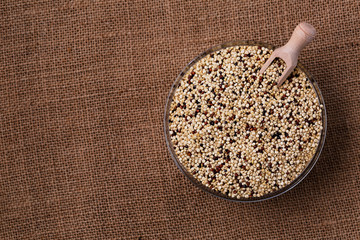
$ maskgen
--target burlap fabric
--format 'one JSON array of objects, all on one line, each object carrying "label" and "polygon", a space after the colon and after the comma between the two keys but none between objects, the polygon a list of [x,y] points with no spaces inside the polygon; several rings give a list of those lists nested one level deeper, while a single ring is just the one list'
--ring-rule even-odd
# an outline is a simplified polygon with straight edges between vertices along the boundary
[{"label": "burlap fabric", "polygon": [[[30,1],[2,0],[0,4],[0,233],[0,239],[360,239],[360,221],[359,108],[360,1],[235,1],[223,2],[203,1],[189,2],[167,1]],[[211,196],[194,187],[179,171],[167,152],[163,131],[163,113],[166,98],[171,85],[179,72],[190,60],[210,46],[235,39],[257,40],[278,45],[285,43],[297,23],[306,20],[318,29],[317,39],[303,51],[300,60],[316,78],[323,93],[328,111],[328,135],[322,156],[312,172],[299,186],[278,198],[258,203],[245,204],[228,202]]]}]

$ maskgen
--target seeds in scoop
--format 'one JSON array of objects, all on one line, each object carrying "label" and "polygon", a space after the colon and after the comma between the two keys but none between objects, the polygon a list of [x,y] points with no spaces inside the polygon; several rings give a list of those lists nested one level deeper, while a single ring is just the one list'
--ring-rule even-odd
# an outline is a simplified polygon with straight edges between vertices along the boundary
[{"label": "seeds in scoop", "polygon": [[311,160],[317,148],[322,129],[321,106],[309,80],[301,70],[296,68],[281,87],[277,89],[276,82],[286,65],[278,60],[271,65],[262,76],[258,76],[258,70],[271,55],[272,50],[257,46],[238,46],[223,49],[206,56],[196,63],[185,75],[176,90],[170,106],[169,125],[171,140],[180,163],[199,181],[206,186],[233,198],[241,198],[260,197],[284,187],[297,178]]}]

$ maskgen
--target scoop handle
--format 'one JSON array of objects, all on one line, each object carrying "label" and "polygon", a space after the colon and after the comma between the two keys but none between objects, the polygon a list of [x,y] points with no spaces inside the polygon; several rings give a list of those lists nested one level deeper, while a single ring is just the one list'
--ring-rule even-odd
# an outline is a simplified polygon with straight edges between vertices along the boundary
[{"label": "scoop handle", "polygon": [[287,50],[297,57],[302,49],[310,43],[314,38],[316,34],[316,31],[314,27],[308,23],[304,22],[303,22],[299,24],[298,24],[295,29],[290,39],[284,47]]}]

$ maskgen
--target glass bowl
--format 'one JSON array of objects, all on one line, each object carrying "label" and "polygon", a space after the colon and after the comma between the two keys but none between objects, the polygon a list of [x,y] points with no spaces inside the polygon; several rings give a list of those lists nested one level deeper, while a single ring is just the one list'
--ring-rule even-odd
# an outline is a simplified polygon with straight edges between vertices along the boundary
[{"label": "glass bowl", "polygon": [[327,119],[326,110],[323,97],[319,88],[316,82],[310,73],[299,63],[298,63],[297,67],[301,69],[306,75],[310,81],[317,95],[319,103],[323,105],[322,120],[323,127],[317,149],[313,157],[304,170],[296,179],[286,186],[276,191],[267,194],[260,197],[242,198],[239,199],[230,197],[220,192],[218,192],[204,185],[189,173],[181,163],[177,157],[170,137],[169,128],[169,109],[175,92],[182,78],[192,66],[205,56],[212,53],[225,48],[235,46],[258,46],[265,47],[269,49],[276,49],[272,45],[255,41],[234,41],[215,46],[202,53],[190,62],[182,71],[178,76],[173,84],[168,96],[165,108],[164,124],[164,128],[166,143],[171,156],[177,166],[185,176],[189,178],[191,182],[202,190],[214,196],[231,201],[240,202],[258,202],[276,197],[288,191],[293,188],[303,180],[309,173],[316,163],[321,153],[325,142],[327,126]]}]

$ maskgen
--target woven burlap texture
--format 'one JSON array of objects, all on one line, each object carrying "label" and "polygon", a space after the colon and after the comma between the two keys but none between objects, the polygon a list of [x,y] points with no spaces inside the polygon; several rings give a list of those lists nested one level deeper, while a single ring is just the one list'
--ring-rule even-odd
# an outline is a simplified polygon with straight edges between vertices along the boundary
[{"label": "woven burlap texture", "polygon": [[[2,0],[0,6],[0,239],[7,239],[359,239],[360,219],[359,112],[360,1],[183,1],[47,1],[26,1]],[[172,83],[183,67],[193,58],[211,46],[232,40],[258,40],[279,46],[287,41],[296,25],[302,21],[308,21],[316,27],[318,34],[315,40],[302,52],[300,61],[314,75],[323,93],[328,113],[328,134],[323,153],[314,169],[300,185],[280,197],[260,203],[243,204],[230,202],[210,196],[193,186],[179,171],[168,153],[163,132],[164,105]]]}]

